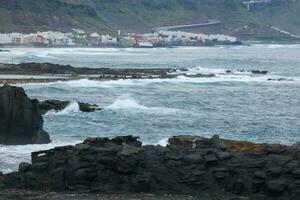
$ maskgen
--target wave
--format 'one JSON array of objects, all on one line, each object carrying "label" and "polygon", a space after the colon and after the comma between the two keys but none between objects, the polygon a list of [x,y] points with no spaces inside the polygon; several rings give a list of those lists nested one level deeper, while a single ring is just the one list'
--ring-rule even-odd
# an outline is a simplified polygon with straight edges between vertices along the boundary
[{"label": "wave", "polygon": [[218,75],[264,75],[271,74],[270,72],[262,70],[233,70],[221,68],[213,68],[197,67],[193,67],[191,68],[185,68],[177,69],[173,72],[170,73],[173,74],[178,74],[189,75],[202,74],[206,75],[213,74],[217,76]]},{"label": "wave", "polygon": [[138,101],[134,99],[129,95],[125,95],[118,97],[113,103],[105,108],[105,110],[117,110],[129,112],[142,112],[152,114],[175,114],[179,112],[183,113],[182,112],[182,110],[173,108],[161,107],[148,107],[144,105],[139,103]]},{"label": "wave", "polygon": [[250,46],[263,48],[276,49],[289,48],[293,49],[295,48],[299,48],[300,46],[299,44],[253,44]]},{"label": "wave", "polygon": [[235,70],[220,68],[212,68],[196,67],[192,67],[194,68],[189,68],[177,69],[170,73],[173,74],[178,75],[177,79],[183,82],[201,83],[202,82],[206,83],[207,82],[283,82],[281,83],[299,82],[299,77],[289,77],[281,76],[275,73],[269,71],[263,70]]},{"label": "wave", "polygon": [[0,171],[4,173],[9,173],[17,170],[17,167],[19,163],[24,162],[31,162],[31,152],[33,152],[50,149],[54,148],[58,146],[72,145],[75,144],[82,142],[83,141],[78,139],[74,140],[70,140],[70,138],[53,138],[52,136],[52,142],[48,144],[44,144],[40,145],[36,144],[31,145],[0,145]]},{"label": "wave", "polygon": [[151,84],[170,83],[178,84],[185,83],[205,83],[228,82],[240,82],[249,83],[253,82],[266,83],[299,83],[300,81],[299,77],[289,77],[281,76],[275,73],[261,70],[231,70],[219,68],[210,68],[197,67],[193,68],[179,69],[169,73],[178,75],[176,78],[162,79],[157,78],[151,79],[130,79],[108,80],[93,80],[85,79],[65,81],[61,81],[46,83],[38,83],[20,84],[27,89],[31,89],[48,88],[52,90],[68,90],[71,88],[114,88],[123,87],[142,86],[146,86]]},{"label": "wave", "polygon": [[53,110],[48,111],[46,114],[47,115],[68,115],[73,113],[77,113],[80,112],[79,105],[77,102],[71,102],[66,108],[61,111],[57,112]]},{"label": "wave", "polygon": [[169,144],[168,142],[169,138],[165,137],[167,138],[164,138],[160,140],[155,144],[158,145],[165,147]]}]

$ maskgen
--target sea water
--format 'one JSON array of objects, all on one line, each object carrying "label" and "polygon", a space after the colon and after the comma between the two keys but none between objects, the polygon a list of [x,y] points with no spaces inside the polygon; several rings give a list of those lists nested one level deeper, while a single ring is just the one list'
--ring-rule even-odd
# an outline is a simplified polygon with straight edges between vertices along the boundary
[{"label": "sea water", "polygon": [[[166,145],[168,137],[185,134],[194,135],[210,136],[217,134],[224,138],[238,140],[245,140],[263,143],[273,143],[292,144],[300,140],[300,45],[255,45],[253,46],[216,47],[194,47],[143,49],[127,49],[67,48],[51,48],[47,49],[39,48],[14,48],[0,54],[0,62],[12,63],[12,55],[14,63],[29,62],[48,62],[62,64],[70,64],[76,67],[149,68],[188,68],[187,74],[215,74],[214,78],[190,78],[183,76],[173,79],[126,80],[94,81],[85,79],[65,82],[22,84],[17,85],[23,87],[31,98],[42,100],[51,99],[68,100],[72,102],[66,109],[58,113],[50,112],[44,116],[44,128],[50,135],[53,142],[46,145],[0,146],[0,170],[7,172],[17,169],[18,164],[23,161],[30,162],[30,152],[51,148],[58,146],[78,143],[89,137],[111,137],[131,134],[140,137],[144,144],[155,144]],[[86,113],[80,112],[76,101],[95,103],[105,109],[92,113]],[[253,74],[248,70],[266,70],[270,73],[262,75]]]}]

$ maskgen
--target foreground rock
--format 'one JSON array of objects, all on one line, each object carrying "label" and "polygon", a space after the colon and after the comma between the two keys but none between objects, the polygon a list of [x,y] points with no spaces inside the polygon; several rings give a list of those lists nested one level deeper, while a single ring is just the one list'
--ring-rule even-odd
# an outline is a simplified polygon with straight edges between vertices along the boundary
[{"label": "foreground rock", "polygon": [[170,145],[166,147],[147,145],[143,146],[135,137],[127,136],[112,139],[104,138],[92,138],[74,146],[59,147],[49,150],[32,153],[32,164],[26,163],[21,163],[17,172],[2,176],[2,183],[5,188],[17,188],[50,191],[76,191],[116,193],[164,193],[202,195],[208,193],[212,200],[222,196],[239,196],[234,199],[288,199],[295,200],[299,199],[300,189],[300,165],[299,161],[300,153],[299,146],[267,145],[261,145],[252,143],[221,140],[217,135],[210,139],[199,137],[189,137],[183,136],[170,139]]},{"label": "foreground rock", "polygon": [[[56,112],[62,111],[63,110],[68,106],[69,106],[71,102],[69,101],[51,100],[47,100],[39,103],[39,109],[41,114],[43,115],[47,113],[48,111],[52,110]],[[83,112],[92,112],[100,110],[102,110],[102,108],[99,108],[99,106],[95,104],[84,103],[82,102],[77,102],[79,107],[79,110]]]},{"label": "foreground rock", "polygon": [[29,99],[22,88],[5,85],[2,87],[0,87],[0,144],[14,145],[17,144],[43,144],[51,142],[49,136],[43,129],[43,119],[39,111],[39,104],[37,100],[33,100]]},{"label": "foreground rock", "polygon": [[[118,193],[116,194],[92,193],[67,192],[45,192],[41,191],[19,190],[0,190],[0,200],[221,200],[219,199],[226,200],[233,200],[233,197],[229,196],[228,198],[223,196],[217,199],[215,198],[211,198],[209,194],[204,194],[200,196],[183,195],[161,194],[144,194],[146,193],[127,194],[123,193],[123,194]],[[235,199],[238,200],[240,199]]]}]

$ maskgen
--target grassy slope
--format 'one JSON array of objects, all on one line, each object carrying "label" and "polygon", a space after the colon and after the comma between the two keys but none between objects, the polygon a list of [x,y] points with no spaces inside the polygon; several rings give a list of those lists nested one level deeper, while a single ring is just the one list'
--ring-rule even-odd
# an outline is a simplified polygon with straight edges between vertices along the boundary
[{"label": "grassy slope", "polygon": [[109,32],[119,29],[127,31],[149,31],[152,27],[157,26],[202,22],[210,18],[222,20],[223,25],[218,28],[211,27],[205,31],[217,31],[215,29],[226,32],[245,25],[250,25],[258,27],[263,27],[273,25],[296,33],[300,33],[300,0],[287,6],[274,6],[251,13],[247,12],[246,8],[241,4],[242,0],[38,0],[8,0],[0,0],[0,31],[19,31],[50,30],[69,30],[72,28],[80,28],[91,31],[99,30]]}]

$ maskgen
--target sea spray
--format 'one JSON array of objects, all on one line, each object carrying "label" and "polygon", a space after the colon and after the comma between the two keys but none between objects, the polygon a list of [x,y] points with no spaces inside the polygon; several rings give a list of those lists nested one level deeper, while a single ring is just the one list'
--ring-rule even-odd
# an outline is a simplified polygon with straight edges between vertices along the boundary
[{"label": "sea spray", "polygon": [[179,112],[183,114],[186,112],[183,110],[173,108],[163,107],[149,107],[144,105],[140,103],[130,95],[124,95],[119,97],[113,102],[113,103],[105,108],[107,110],[112,110],[117,111],[115,110],[130,112],[142,112],[148,114],[168,115],[173,115],[178,113]]},{"label": "sea spray", "polygon": [[68,115],[74,113],[80,112],[79,105],[77,102],[71,102],[67,107],[62,110],[58,112],[57,112],[53,110],[48,111],[46,114],[47,115],[54,115],[52,114],[59,115]]}]

